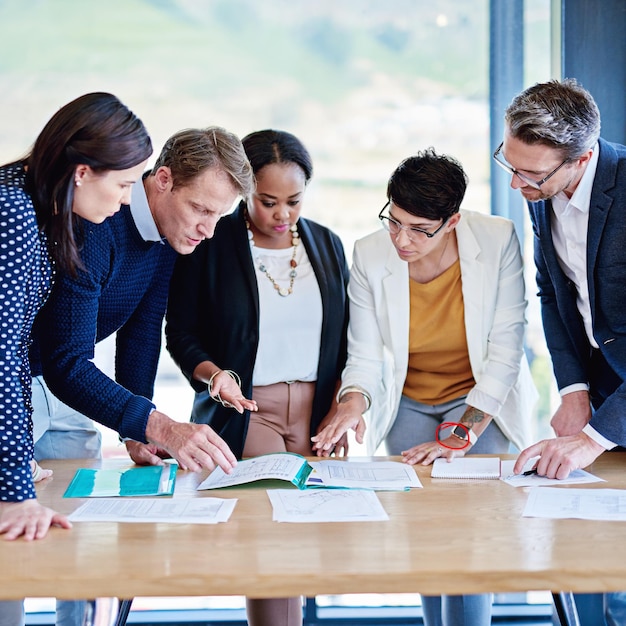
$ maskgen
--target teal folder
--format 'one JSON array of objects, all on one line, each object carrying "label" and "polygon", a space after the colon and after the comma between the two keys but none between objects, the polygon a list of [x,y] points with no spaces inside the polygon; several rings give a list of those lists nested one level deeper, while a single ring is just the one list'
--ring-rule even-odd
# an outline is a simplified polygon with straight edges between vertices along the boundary
[{"label": "teal folder", "polygon": [[179,465],[167,462],[164,466],[156,466],[134,467],[123,469],[91,469],[79,468],[64,494],[63,498],[80,497],[151,496],[172,495],[174,490],[176,474]]}]

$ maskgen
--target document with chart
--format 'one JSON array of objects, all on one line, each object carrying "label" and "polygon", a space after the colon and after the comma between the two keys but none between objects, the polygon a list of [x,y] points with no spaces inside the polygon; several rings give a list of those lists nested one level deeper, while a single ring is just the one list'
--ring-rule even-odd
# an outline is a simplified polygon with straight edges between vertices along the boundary
[{"label": "document with chart", "polygon": [[386,461],[359,461],[332,459],[307,462],[307,458],[293,453],[284,452],[262,455],[239,461],[230,474],[226,474],[221,468],[217,468],[198,486],[198,490],[211,489],[241,485],[260,481],[277,480],[287,481],[300,489],[321,488],[332,488],[404,491],[422,486],[413,467],[405,463]]},{"label": "document with chart", "polygon": [[569,518],[595,520],[626,521],[626,490],[613,489],[569,488],[564,489],[556,487],[535,487],[530,490],[526,506],[523,513],[523,517],[541,517],[555,519],[565,519]]},{"label": "document with chart", "polygon": [[389,518],[378,498],[374,492],[365,490],[327,489],[320,489],[300,491],[296,490],[278,490],[267,490],[273,509],[273,521],[282,522],[345,522],[368,521],[388,521]]},{"label": "document with chart", "polygon": [[133,499],[102,498],[88,501],[74,511],[68,518],[74,522],[89,522],[166,523],[189,524],[214,524],[228,521],[235,507],[237,499],[201,498],[186,499],[182,498],[165,499],[159,498]]},{"label": "document with chart", "polygon": [[413,488],[421,488],[422,485],[413,467],[405,463],[388,461],[349,461],[328,459],[321,461],[309,463],[313,469],[306,482],[307,487],[341,488],[395,491],[404,491]]},{"label": "document with chart", "polygon": [[239,461],[230,474],[226,474],[219,466],[196,488],[199,490],[212,489],[235,486],[259,481],[278,480],[286,481],[301,489],[305,487],[306,480],[312,470],[304,457],[294,453],[283,452],[262,455]]}]

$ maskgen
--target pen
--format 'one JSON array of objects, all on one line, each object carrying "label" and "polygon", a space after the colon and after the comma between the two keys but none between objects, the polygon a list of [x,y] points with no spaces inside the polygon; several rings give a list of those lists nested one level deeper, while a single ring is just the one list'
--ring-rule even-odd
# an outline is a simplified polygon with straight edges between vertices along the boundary
[{"label": "pen", "polygon": [[523,476],[537,475],[538,473],[536,468],[533,468],[533,469],[523,472]]}]

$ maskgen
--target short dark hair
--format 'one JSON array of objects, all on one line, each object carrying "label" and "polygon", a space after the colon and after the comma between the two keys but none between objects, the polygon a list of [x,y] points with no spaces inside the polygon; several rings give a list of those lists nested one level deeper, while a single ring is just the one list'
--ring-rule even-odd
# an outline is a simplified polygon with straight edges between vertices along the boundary
[{"label": "short dark hair", "polygon": [[600,136],[601,122],[599,110],[591,94],[573,79],[565,79],[561,81],[553,80],[543,83],[537,83],[516,96],[505,111],[505,121],[509,131],[513,137],[529,145],[542,144],[559,150],[563,158],[576,159],[594,146]]},{"label": "short dark hair", "polygon": [[311,157],[307,149],[297,137],[286,131],[267,129],[248,134],[242,141],[246,153],[255,175],[267,165],[293,163],[299,166],[303,171],[306,184],[311,179],[313,172],[313,166]]},{"label": "short dark hair", "polygon": [[393,172],[388,182],[387,191],[387,198],[400,208],[418,217],[435,220],[446,220],[459,211],[467,187],[468,179],[460,163],[451,156],[436,154],[432,147],[403,160]]},{"label": "short dark hair", "polygon": [[252,172],[240,139],[234,134],[218,126],[212,126],[202,129],[188,129],[177,132],[167,140],[152,170],[153,175],[160,167],[168,167],[172,174],[173,188],[184,186],[207,169],[216,168],[227,174],[240,195],[244,197],[251,193],[253,186]]},{"label": "short dark hair", "polygon": [[47,123],[37,138],[30,152],[26,157],[26,190],[32,198],[40,229],[46,233],[52,257],[61,268],[74,275],[77,268],[82,267],[76,235],[78,221],[72,210],[74,195],[74,173],[77,165],[87,165],[96,172],[111,170],[124,170],[138,165],[152,154],[151,140],[142,122],[114,95],[102,92],[94,92],[79,97],[62,107]]}]

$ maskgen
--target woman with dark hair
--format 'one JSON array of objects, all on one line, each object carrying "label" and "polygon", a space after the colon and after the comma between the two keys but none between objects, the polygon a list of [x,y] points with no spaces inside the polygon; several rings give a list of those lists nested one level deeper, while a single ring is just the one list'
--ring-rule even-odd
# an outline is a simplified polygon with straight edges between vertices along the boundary
[{"label": "woman with dark hair", "polygon": [[152,151],[151,141],[141,121],[112,94],[92,93],[80,97],[61,108],[45,126],[28,155],[24,159],[0,167],[0,317],[4,337],[0,343],[0,402],[3,408],[0,418],[0,532],[8,541],[22,536],[27,540],[43,538],[51,525],[70,528],[68,518],[38,504],[32,478],[45,478],[51,473],[41,469],[34,463],[31,424],[31,379],[28,355],[31,328],[35,317],[50,291],[55,266],[74,273],[81,265],[78,254],[80,239],[75,215],[98,224],[120,209],[121,204],[128,202],[131,187],[140,176]]},{"label": "woman with dark hair", "polygon": [[[202,242],[191,256],[179,257],[171,282],[166,331],[168,349],[196,392],[191,420],[208,424],[225,440],[238,458],[284,451],[312,455],[310,437],[318,431],[330,411],[345,358],[348,272],[341,242],[334,232],[300,216],[306,187],[313,173],[310,155],[298,138],[284,131],[263,130],[249,135],[241,140],[255,176],[256,189],[232,214],[219,220],[213,239]],[[248,600],[248,620],[250,625],[293,626],[302,623],[301,598],[269,600]]]},{"label": "woman with dark hair", "polygon": [[[347,364],[343,373],[336,414],[328,427],[313,438],[318,455],[326,455],[351,427],[361,442],[367,429],[363,414],[369,409],[367,424],[368,452],[372,455],[383,441],[390,455],[402,455],[405,462],[429,464],[439,457],[451,458],[465,454],[508,453],[510,443],[522,450],[527,439],[536,392],[523,351],[526,301],[521,254],[512,221],[459,209],[467,186],[467,177],[458,161],[429,149],[403,161],[392,174],[387,187],[387,202],[378,216],[385,228],[356,242],[349,288],[350,320]],[[486,626],[491,623],[490,595],[423,597],[424,618],[426,626]]]}]

